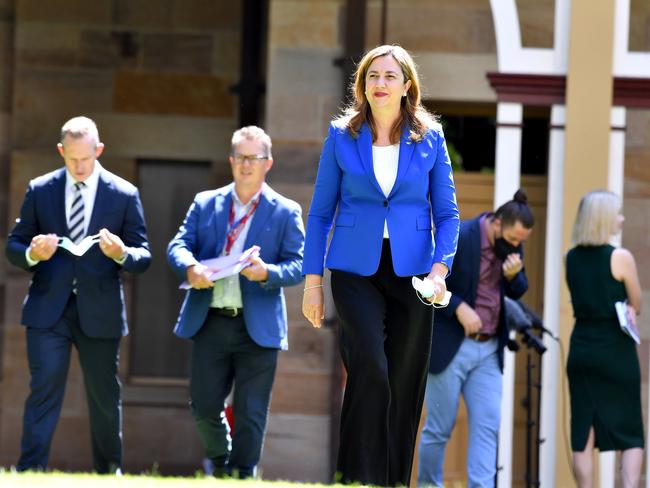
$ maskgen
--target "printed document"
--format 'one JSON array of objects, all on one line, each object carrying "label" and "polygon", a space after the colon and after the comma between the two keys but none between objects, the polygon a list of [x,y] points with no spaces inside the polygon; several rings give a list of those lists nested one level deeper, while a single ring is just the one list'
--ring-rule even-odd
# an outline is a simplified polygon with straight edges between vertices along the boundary
[{"label": "printed document", "polygon": [[627,301],[619,301],[615,303],[615,307],[617,314],[618,319],[621,330],[633,340],[637,345],[641,342],[635,325],[632,319],[629,315],[629,311],[627,307]]},{"label": "printed document", "polygon": [[[210,279],[212,282],[225,277],[237,274],[243,269],[249,265],[248,259],[259,256],[260,246],[253,246],[239,254],[232,254],[215,258],[200,261],[200,263],[208,267],[211,272]],[[181,289],[190,289],[191,285],[186,280],[178,287]]]}]

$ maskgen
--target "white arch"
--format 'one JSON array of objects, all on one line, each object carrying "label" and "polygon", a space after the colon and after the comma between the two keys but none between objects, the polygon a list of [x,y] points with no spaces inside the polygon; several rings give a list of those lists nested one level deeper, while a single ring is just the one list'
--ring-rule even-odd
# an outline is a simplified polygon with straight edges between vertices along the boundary
[{"label": "white arch", "polygon": [[650,52],[629,52],[629,35],[630,0],[616,0],[615,24],[614,57],[614,76],[625,77],[637,77],[650,78]]},{"label": "white arch", "polygon": [[556,0],[555,9],[554,49],[542,48],[527,48],[522,46],[516,0],[490,0],[496,38],[498,66],[501,73],[540,74],[566,74],[568,37],[568,28],[570,5],[569,0]]}]

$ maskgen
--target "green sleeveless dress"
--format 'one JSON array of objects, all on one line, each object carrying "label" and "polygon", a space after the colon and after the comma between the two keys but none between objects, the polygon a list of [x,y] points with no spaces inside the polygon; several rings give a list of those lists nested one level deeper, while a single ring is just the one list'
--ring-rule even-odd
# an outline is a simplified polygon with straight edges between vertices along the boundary
[{"label": "green sleeveless dress", "polygon": [[627,299],[624,284],[614,279],[611,273],[611,255],[615,247],[605,245],[601,246],[578,246],[570,250],[566,259],[566,277],[574,310],[575,324],[571,337],[567,368],[570,393],[571,415],[571,442],[573,451],[584,451],[590,427],[595,427],[595,445],[600,451],[621,450],[644,446],[643,423],[641,409],[641,381],[638,357],[634,341],[620,330],[616,314],[614,302]]}]

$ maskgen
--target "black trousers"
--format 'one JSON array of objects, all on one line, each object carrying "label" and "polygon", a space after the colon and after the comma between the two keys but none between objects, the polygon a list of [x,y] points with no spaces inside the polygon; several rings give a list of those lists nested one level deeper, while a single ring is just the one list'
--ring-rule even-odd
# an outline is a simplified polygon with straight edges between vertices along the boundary
[{"label": "black trousers", "polygon": [[93,462],[93,469],[99,473],[113,472],[122,464],[122,428],[121,387],[117,373],[120,339],[89,338],[80,328],[75,295],[72,294],[61,318],[52,328],[46,329],[27,328],[27,351],[31,376],[30,393],[25,403],[21,454],[16,470],[43,469],[47,467],[51,442],[61,411],[69,366],[72,344],[77,349],[84,380],[90,421]]},{"label": "black trousers", "polygon": [[[255,476],[256,466],[260,460],[279,350],[261,347],[250,338],[243,317],[223,317],[211,311],[203,326],[193,339],[190,388],[193,414],[200,435],[206,450],[206,456],[211,459],[218,472],[237,473],[240,478]],[[232,442],[224,412],[224,402],[234,382],[235,384],[233,410],[235,423]]]},{"label": "black trousers", "polygon": [[410,277],[398,277],[393,270],[389,242],[385,238],[379,268],[374,275],[366,277],[336,270],[332,270],[332,291],[340,322],[340,351],[347,373],[347,379],[341,415],[340,442],[337,465],[337,477],[344,483],[356,482],[381,486],[401,486],[409,483],[417,433],[424,397],[431,345],[432,325],[432,309],[419,301],[410,283]]}]

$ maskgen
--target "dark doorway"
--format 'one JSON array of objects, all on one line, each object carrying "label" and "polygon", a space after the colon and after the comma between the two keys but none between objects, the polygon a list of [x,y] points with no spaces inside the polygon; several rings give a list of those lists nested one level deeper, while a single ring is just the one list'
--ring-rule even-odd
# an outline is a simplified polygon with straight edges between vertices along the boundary
[{"label": "dark doorway", "polygon": [[139,160],[138,165],[138,181],[147,224],[148,233],[153,259],[147,272],[137,277],[135,283],[131,342],[130,377],[188,378],[189,368],[190,343],[173,335],[173,329],[184,294],[178,287],[179,281],[167,264],[166,255],[167,244],[176,233],[196,193],[214,187],[210,162]]}]

